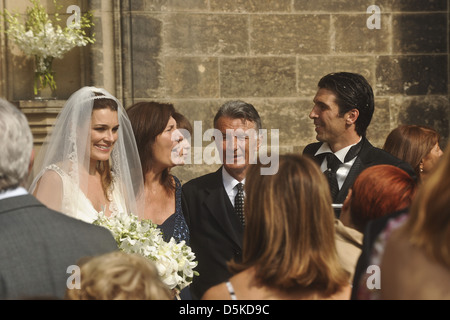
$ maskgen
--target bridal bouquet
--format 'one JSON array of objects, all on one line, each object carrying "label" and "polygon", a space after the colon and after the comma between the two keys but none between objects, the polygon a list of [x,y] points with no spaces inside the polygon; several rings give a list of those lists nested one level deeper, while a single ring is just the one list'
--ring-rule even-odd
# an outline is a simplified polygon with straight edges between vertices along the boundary
[{"label": "bridal bouquet", "polygon": [[177,243],[173,237],[169,242],[164,242],[160,229],[149,220],[138,220],[138,216],[121,213],[107,218],[101,211],[98,217],[93,223],[107,228],[112,232],[120,250],[129,253],[137,253],[149,259],[155,263],[160,276],[165,284],[171,289],[176,291],[177,293],[187,286],[192,283],[193,277],[199,274],[194,269],[197,265],[194,254],[184,241]]}]

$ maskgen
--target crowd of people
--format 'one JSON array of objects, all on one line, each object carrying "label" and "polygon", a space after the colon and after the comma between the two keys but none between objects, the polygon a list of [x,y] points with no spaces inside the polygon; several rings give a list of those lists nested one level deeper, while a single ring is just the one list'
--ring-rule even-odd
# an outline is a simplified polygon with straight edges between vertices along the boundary
[{"label": "crowd of people", "polygon": [[[176,297],[161,280],[154,262],[137,255],[121,252],[109,231],[92,223],[100,213],[108,217],[121,212],[151,220],[162,232],[164,239],[188,244],[196,256],[198,276],[180,294],[181,299],[225,300],[304,299],[450,299],[450,199],[449,190],[450,152],[440,150],[440,135],[432,128],[416,125],[401,125],[389,134],[382,149],[374,147],[365,136],[375,110],[373,89],[364,77],[353,72],[330,73],[320,79],[309,117],[314,124],[317,140],[304,148],[303,154],[278,154],[278,171],[266,175],[263,169],[269,165],[255,158],[261,145],[262,120],[253,104],[239,100],[227,101],[218,110],[213,121],[215,143],[223,164],[219,169],[182,184],[170,169],[184,164],[189,152],[192,129],[189,117],[178,112],[173,104],[153,101],[139,102],[126,108],[119,100],[102,88],[83,87],[68,98],[51,131],[35,158],[31,129],[23,113],[6,100],[0,100],[0,204],[0,240],[5,244],[0,251],[0,299],[22,299],[37,297],[73,300],[120,299],[170,300]],[[78,286],[68,285],[69,266],[80,267],[81,280]]]}]

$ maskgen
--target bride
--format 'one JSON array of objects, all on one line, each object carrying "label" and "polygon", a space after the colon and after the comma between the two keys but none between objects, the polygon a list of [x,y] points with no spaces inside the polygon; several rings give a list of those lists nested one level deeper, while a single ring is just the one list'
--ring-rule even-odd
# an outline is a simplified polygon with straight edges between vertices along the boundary
[{"label": "bride", "polygon": [[137,195],[142,188],[143,182],[139,157],[131,125],[124,109],[119,101],[104,89],[92,87],[83,87],[72,95],[68,100],[56,120],[52,133],[49,134],[40,150],[33,168],[33,174],[34,178],[28,190],[38,199],[50,208],[86,222],[93,223],[101,210],[107,216],[119,212],[133,213],[139,216],[139,208],[145,207],[138,204],[138,199]]}]

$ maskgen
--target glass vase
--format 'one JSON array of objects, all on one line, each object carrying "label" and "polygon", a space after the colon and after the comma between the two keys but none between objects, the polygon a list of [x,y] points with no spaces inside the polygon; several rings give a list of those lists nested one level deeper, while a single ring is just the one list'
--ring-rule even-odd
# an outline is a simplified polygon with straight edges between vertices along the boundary
[{"label": "glass vase", "polygon": [[53,57],[43,57],[35,56],[35,63],[34,86],[34,100],[51,100],[56,99],[55,91],[56,89],[56,84],[54,78],[55,73],[52,68]]}]

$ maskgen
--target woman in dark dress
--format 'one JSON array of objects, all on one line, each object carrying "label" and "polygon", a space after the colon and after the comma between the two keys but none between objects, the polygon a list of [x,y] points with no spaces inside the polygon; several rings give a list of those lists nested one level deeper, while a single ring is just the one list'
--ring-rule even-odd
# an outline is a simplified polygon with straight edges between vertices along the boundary
[{"label": "woman in dark dress", "polygon": [[[170,174],[170,169],[175,166],[184,164],[184,154],[186,149],[183,142],[184,137],[178,129],[176,119],[181,115],[176,112],[172,104],[153,102],[139,102],[130,107],[127,111],[135,136],[142,167],[144,179],[144,192],[146,205],[143,218],[148,219],[159,226],[163,234],[163,238],[168,242],[172,236],[178,242],[185,241],[189,246],[189,230],[183,215],[181,205],[181,184],[178,178]],[[188,288],[184,288],[181,293],[181,299],[192,299]]]}]

